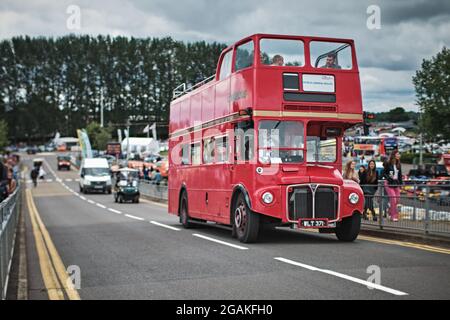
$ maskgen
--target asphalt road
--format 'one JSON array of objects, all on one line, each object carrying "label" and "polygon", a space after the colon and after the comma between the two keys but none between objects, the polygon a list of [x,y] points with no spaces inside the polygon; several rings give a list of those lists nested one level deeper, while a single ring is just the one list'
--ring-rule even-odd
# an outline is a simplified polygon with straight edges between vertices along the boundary
[{"label": "asphalt road", "polygon": [[[257,244],[242,244],[232,238],[229,231],[209,226],[186,230],[181,227],[176,217],[168,215],[165,205],[144,201],[139,204],[115,204],[111,195],[90,194],[82,195],[78,193],[77,171],[56,172],[56,155],[43,155],[46,160],[47,181],[41,182],[35,190],[28,183],[37,210],[65,267],[78,266],[80,271],[80,288],[78,292],[82,299],[273,299],[277,300],[298,299],[450,299],[450,252],[431,251],[412,246],[403,246],[393,243],[381,243],[367,239],[360,239],[353,243],[339,243],[334,236],[285,229],[266,232]],[[36,251],[36,244],[29,215],[26,220],[29,294],[29,299],[47,299],[48,295],[42,273],[42,264]],[[373,270],[380,275],[377,288],[371,288]],[[31,166],[30,159],[25,157],[26,165]]]}]

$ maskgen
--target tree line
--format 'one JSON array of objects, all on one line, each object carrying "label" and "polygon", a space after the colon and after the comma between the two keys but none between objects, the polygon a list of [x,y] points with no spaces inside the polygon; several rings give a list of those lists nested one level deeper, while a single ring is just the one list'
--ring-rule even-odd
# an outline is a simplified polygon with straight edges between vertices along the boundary
[{"label": "tree line", "polygon": [[[86,128],[90,122],[100,122],[100,105],[104,106],[104,125],[113,128],[120,125],[124,126],[131,116],[131,123],[142,123],[142,128],[148,123],[158,122],[161,136],[167,135],[167,127],[172,90],[181,83],[195,83],[215,73],[216,63],[225,44],[200,42],[186,43],[167,38],[152,38],[142,39],[122,37],[98,36],[78,36],[72,35],[58,38],[45,38],[17,37],[0,42],[0,119],[6,120],[10,142],[25,141],[43,141],[53,136],[57,130],[63,135],[75,136],[77,128]],[[134,129],[141,131],[140,126]]]}]

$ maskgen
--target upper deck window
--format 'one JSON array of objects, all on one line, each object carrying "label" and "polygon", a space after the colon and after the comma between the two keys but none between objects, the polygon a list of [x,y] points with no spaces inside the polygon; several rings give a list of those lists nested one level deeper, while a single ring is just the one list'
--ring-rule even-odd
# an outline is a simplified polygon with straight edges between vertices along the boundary
[{"label": "upper deck window", "polygon": [[261,63],[265,65],[274,66],[304,66],[305,61],[304,48],[304,44],[301,40],[281,39],[271,39],[268,38],[260,40],[260,55]]},{"label": "upper deck window", "polygon": [[225,55],[222,61],[222,63],[220,69],[220,73],[219,80],[222,80],[226,78],[231,74],[232,68],[232,60],[233,52],[234,51],[230,50]]},{"label": "upper deck window", "polygon": [[253,65],[254,51],[254,45],[253,41],[250,41],[237,47],[236,52],[235,71],[238,71],[249,67]]},{"label": "upper deck window", "polygon": [[317,41],[313,41],[310,43],[311,61],[311,65],[316,68],[335,69],[339,69],[348,70],[352,69],[352,56],[351,45],[346,43],[331,42]]}]

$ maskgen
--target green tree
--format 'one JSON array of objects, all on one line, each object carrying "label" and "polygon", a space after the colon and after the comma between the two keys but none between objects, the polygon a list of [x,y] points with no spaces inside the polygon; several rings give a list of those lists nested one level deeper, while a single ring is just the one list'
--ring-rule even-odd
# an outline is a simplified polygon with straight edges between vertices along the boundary
[{"label": "green tree", "polygon": [[430,136],[440,136],[446,140],[450,140],[450,74],[450,50],[445,47],[436,56],[428,60],[423,60],[421,69],[417,71],[413,79],[416,91],[417,102],[421,109],[422,113],[420,124],[423,130]]},{"label": "green tree", "polygon": [[0,150],[7,146],[9,142],[8,139],[8,126],[5,120],[1,120],[0,123]]},{"label": "green tree", "polygon": [[405,109],[401,107],[396,107],[398,108],[391,109],[388,113],[388,121],[395,122],[397,122],[408,121],[410,118],[408,114],[405,110]]},{"label": "green tree", "polygon": [[93,148],[93,149],[100,150],[106,150],[107,144],[111,139],[111,130],[108,128],[102,128],[99,123],[95,122],[91,122],[86,128],[86,131],[88,135]]}]

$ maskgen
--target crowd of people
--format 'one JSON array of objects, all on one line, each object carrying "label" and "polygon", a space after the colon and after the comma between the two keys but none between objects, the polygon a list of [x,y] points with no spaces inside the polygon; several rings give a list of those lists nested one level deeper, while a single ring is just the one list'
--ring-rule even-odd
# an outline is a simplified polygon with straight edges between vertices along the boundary
[{"label": "crowd of people", "polygon": [[18,155],[4,154],[6,155],[0,155],[0,202],[4,201],[10,195],[16,190],[18,184],[19,172],[19,163],[20,159]]},{"label": "crowd of people", "polygon": [[[376,169],[376,163],[373,159],[367,165],[361,165],[358,171],[356,169],[356,161],[352,160],[347,163],[343,175],[344,179],[352,180],[361,185],[365,198],[365,203],[363,215],[363,219],[368,219],[368,212],[372,212],[373,220],[377,222],[377,217],[374,208],[374,197],[380,184],[385,190],[385,192],[389,200],[389,216],[392,221],[397,222],[399,218],[397,206],[400,198],[400,189],[403,183],[402,177],[401,160],[401,154],[396,150],[391,153],[390,157],[383,162],[383,170],[381,176]],[[379,183],[380,179],[383,183]]]},{"label": "crowd of people", "polygon": [[159,169],[154,169],[153,167],[147,168],[149,167],[144,167],[142,172],[144,180],[151,181],[153,184],[160,185],[163,179]]}]

